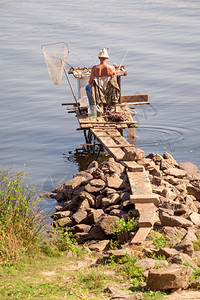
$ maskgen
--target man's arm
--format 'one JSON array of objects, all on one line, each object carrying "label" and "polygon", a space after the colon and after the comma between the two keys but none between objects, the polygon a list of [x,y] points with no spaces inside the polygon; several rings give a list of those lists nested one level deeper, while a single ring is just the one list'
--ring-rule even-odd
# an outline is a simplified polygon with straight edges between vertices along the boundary
[{"label": "man's arm", "polygon": [[91,71],[90,79],[89,80],[89,84],[91,85],[93,81],[95,76],[94,71],[95,67],[93,67]]}]

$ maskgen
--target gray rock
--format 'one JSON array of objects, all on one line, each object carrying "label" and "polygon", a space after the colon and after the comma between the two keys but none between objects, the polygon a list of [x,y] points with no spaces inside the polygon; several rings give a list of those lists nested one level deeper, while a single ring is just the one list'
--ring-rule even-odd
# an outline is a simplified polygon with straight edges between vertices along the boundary
[{"label": "gray rock", "polygon": [[59,212],[55,212],[53,216],[52,216],[54,220],[60,219],[65,217],[69,217],[71,214],[71,212],[69,211],[57,211]]},{"label": "gray rock", "polygon": [[179,163],[179,168],[186,171],[188,174],[193,175],[197,174],[199,171],[198,167],[194,164],[190,162],[185,162],[187,163]]},{"label": "gray rock", "polygon": [[156,268],[154,267],[158,268],[168,267],[166,266],[168,266],[168,262],[165,260],[157,260],[150,258],[143,258],[145,259],[140,259],[137,263],[137,265],[143,269],[144,270],[148,270]]},{"label": "gray rock", "polygon": [[85,235],[84,241],[89,240],[105,240],[106,238],[105,234],[104,233],[99,227],[95,226],[94,226],[87,235],[86,237]]},{"label": "gray rock", "polygon": [[154,291],[159,290],[164,290],[177,289],[181,288],[185,289],[189,286],[190,282],[190,277],[192,273],[192,269],[189,267],[184,266],[175,264],[172,264],[172,265],[166,268],[162,269],[156,269],[150,270],[148,275],[147,282],[147,288]]},{"label": "gray rock", "polygon": [[89,193],[95,193],[101,191],[105,186],[105,182],[101,179],[94,179],[90,181],[85,187],[85,191]]},{"label": "gray rock", "polygon": [[119,218],[115,216],[106,215],[105,214],[97,224],[96,222],[96,226],[98,226],[106,235],[110,235],[114,233],[115,229],[115,222],[118,221]]},{"label": "gray rock", "polygon": [[99,165],[97,161],[92,161],[94,162],[91,162],[87,169],[88,170],[95,168],[98,168]]},{"label": "gray rock", "polygon": [[143,160],[144,158],[144,154],[145,154],[143,150],[139,149],[134,149],[126,153],[125,154],[123,160],[128,161],[134,161]]},{"label": "gray rock", "polygon": [[73,234],[80,232],[88,233],[90,231],[91,227],[90,225],[83,224],[80,224],[76,225],[72,228]]},{"label": "gray rock", "polygon": [[190,241],[186,240],[182,240],[182,241],[178,243],[175,245],[174,246],[174,247],[177,251],[185,253],[192,257],[194,252],[194,247],[192,243]]},{"label": "gray rock", "polygon": [[194,196],[196,199],[196,200],[200,201],[200,188],[196,187],[192,185],[188,185],[190,186],[187,186],[187,190],[189,194]]},{"label": "gray rock", "polygon": [[200,227],[200,214],[196,212],[194,212],[190,214],[189,217],[189,218],[192,222],[192,223],[198,227]]},{"label": "gray rock", "polygon": [[74,190],[80,187],[80,186],[88,181],[85,177],[79,176],[77,176],[70,180],[66,181],[64,185],[63,190],[66,196],[71,195]]},{"label": "gray rock", "polygon": [[108,161],[107,164],[107,166],[109,170],[111,173],[115,173],[119,174],[124,172],[125,168],[123,165],[115,161]]},{"label": "gray rock", "polygon": [[83,222],[83,220],[87,217],[87,213],[86,210],[81,209],[79,210],[75,213],[72,215],[72,219],[74,223],[74,224],[78,224],[82,222]]},{"label": "gray rock", "polygon": [[116,250],[110,250],[105,253],[108,255],[108,256],[113,258],[116,262],[123,258],[127,257],[127,255],[132,255],[132,249],[129,247],[125,248]]},{"label": "gray rock", "polygon": [[94,178],[93,177],[90,173],[89,173],[86,171],[81,171],[79,172],[74,174],[73,177],[73,178],[76,177],[81,176],[79,177],[84,177],[86,181],[88,181]]},{"label": "gray rock", "polygon": [[60,219],[54,221],[53,224],[56,226],[63,227],[72,226],[73,224],[70,218],[71,217],[64,217]]},{"label": "gray rock", "polygon": [[172,263],[181,264],[185,264],[189,265],[188,264],[192,267],[196,268],[197,266],[197,265],[193,259],[188,255],[185,253],[179,253],[177,254],[176,254],[173,256],[169,258],[169,261]]},{"label": "gray rock", "polygon": [[195,233],[195,230],[192,228],[188,228],[188,231],[183,240],[186,241],[184,240],[191,242],[189,243],[196,242],[197,241],[197,237]]},{"label": "gray rock", "polygon": [[159,216],[160,218],[161,224],[165,226],[177,226],[185,228],[190,227],[192,227],[193,223],[190,221],[180,216],[171,216],[167,213],[163,212],[160,212]]},{"label": "gray rock", "polygon": [[164,247],[160,249],[155,253],[157,257],[160,256],[166,256],[164,257],[169,258],[177,254],[178,254],[180,253],[176,250],[177,249]]},{"label": "gray rock", "polygon": [[170,164],[176,166],[178,166],[178,164],[176,160],[174,159],[172,155],[167,152],[166,151],[163,155],[163,158]]},{"label": "gray rock", "polygon": [[159,166],[154,165],[156,166],[153,167],[148,169],[150,174],[157,177],[160,177],[162,174],[160,170]]},{"label": "gray rock", "polygon": [[95,207],[95,198],[94,196],[90,194],[85,191],[82,191],[79,196],[82,200],[83,200],[87,199],[90,206],[91,207]]},{"label": "gray rock", "polygon": [[183,178],[187,175],[186,171],[176,168],[170,168],[168,169],[167,169],[163,171],[165,174],[179,178]]},{"label": "gray rock", "polygon": [[170,241],[171,244],[174,244],[180,242],[186,234],[187,232],[187,230],[183,228],[179,227],[174,227],[164,226],[161,230],[162,233],[164,233],[166,239]]},{"label": "gray rock", "polygon": [[97,241],[95,240],[93,241],[88,244],[88,248],[92,251],[98,252],[102,252],[108,250],[109,244],[110,244],[110,240],[105,240]]},{"label": "gray rock", "polygon": [[102,198],[102,206],[104,207],[108,207],[109,205],[113,205],[119,203],[120,201],[120,195],[118,193],[114,193],[109,195],[105,198]]},{"label": "gray rock", "polygon": [[110,188],[118,189],[122,187],[123,183],[123,180],[121,179],[117,176],[110,176],[112,177],[107,177],[106,180],[106,185]]}]

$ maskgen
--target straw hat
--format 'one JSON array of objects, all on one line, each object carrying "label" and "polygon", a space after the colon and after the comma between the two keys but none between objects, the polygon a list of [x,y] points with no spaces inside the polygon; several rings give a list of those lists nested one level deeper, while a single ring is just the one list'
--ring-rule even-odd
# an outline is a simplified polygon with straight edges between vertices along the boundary
[{"label": "straw hat", "polygon": [[107,51],[104,47],[99,53],[98,57],[101,58],[109,58],[109,56]]}]

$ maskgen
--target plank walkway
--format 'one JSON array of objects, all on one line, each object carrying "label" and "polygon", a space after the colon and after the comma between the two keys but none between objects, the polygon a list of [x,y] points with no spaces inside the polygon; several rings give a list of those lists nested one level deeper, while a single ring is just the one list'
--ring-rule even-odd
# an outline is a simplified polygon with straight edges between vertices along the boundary
[{"label": "plank walkway", "polygon": [[[130,202],[135,204],[135,208],[139,211],[139,228],[131,242],[134,244],[142,243],[145,239],[156,221],[156,210],[159,203],[159,199],[157,195],[152,193],[152,190],[149,178],[143,166],[138,165],[135,161],[126,161],[126,153],[134,149],[134,145],[130,143],[121,135],[120,131],[127,128],[133,128],[137,127],[137,122],[134,121],[132,114],[125,102],[134,102],[135,105],[149,104],[148,99],[148,95],[128,95],[124,96],[121,96],[121,103],[116,105],[116,112],[124,113],[127,117],[127,121],[117,122],[113,122],[107,121],[105,117],[99,117],[95,119],[90,119],[86,112],[81,114],[77,106],[72,104],[72,107],[67,107],[68,112],[75,112],[80,126],[79,130],[87,131],[95,137],[103,146],[108,153],[117,161],[121,163],[125,166],[131,189],[132,194],[130,198]],[[66,106],[70,104],[62,104]]]}]

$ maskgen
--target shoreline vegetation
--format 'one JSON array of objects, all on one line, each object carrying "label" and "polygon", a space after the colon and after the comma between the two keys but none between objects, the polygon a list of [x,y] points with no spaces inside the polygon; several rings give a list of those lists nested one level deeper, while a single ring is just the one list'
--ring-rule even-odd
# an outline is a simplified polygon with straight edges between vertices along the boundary
[{"label": "shoreline vegetation", "polygon": [[200,299],[200,240],[200,172],[196,166],[190,163],[177,163],[171,155],[166,153],[162,156],[152,153],[146,157],[141,149],[134,158],[139,165],[143,165],[149,177],[153,192],[158,194],[160,202],[157,211],[157,220],[148,237],[142,245],[132,245],[131,240],[137,230],[139,217],[138,212],[130,201],[130,187],[126,177],[124,167],[117,162],[110,158],[102,163],[92,162],[87,169],[76,174],[69,180],[58,187],[51,193],[43,195],[43,197],[55,197],[58,202],[52,224],[52,232],[47,234],[43,214],[40,208],[40,199],[35,188],[25,184],[26,172],[0,169],[0,299],[97,299],[189,299],[193,297]]}]

